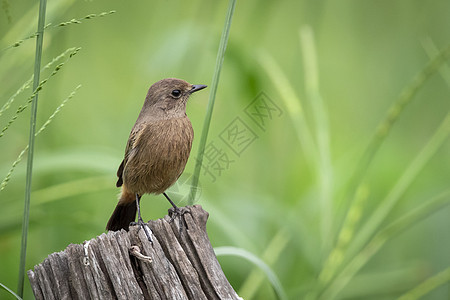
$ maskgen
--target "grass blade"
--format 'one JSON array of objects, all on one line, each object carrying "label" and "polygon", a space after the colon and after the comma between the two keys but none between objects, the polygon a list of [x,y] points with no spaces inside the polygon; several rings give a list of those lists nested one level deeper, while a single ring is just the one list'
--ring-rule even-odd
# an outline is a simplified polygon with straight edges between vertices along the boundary
[{"label": "grass blade", "polygon": [[410,300],[421,299],[425,295],[431,291],[444,284],[450,282],[450,266],[444,270],[429,278],[419,285],[410,291],[398,298],[398,300]]},{"label": "grass blade", "polygon": [[267,74],[280,94],[292,121],[306,158],[305,162],[318,162],[316,146],[312,137],[311,131],[305,119],[304,112],[300,99],[297,97],[296,93],[288,79],[274,59],[269,53],[262,51],[258,57],[258,61],[265,70]]},{"label": "grass blade", "polygon": [[9,294],[13,295],[16,299],[21,300],[23,299],[19,296],[6,286],[4,284],[0,283],[0,287],[7,291]]},{"label": "grass blade", "polygon": [[[17,96],[30,87],[34,77],[34,75],[32,75],[5,103],[0,110],[0,117],[12,104]],[[41,72],[49,68],[60,59],[65,56],[70,52],[75,54],[76,48],[69,48],[59,55],[55,57],[46,65],[41,69]]]},{"label": "grass blade", "polygon": [[400,199],[406,190],[411,184],[418,174],[430,159],[450,135],[450,113],[448,113],[444,120],[433,136],[405,171],[388,195],[382,202],[361,229],[348,249],[347,254],[349,257],[353,257],[363,246],[370,237],[374,234],[385,219],[393,207]]},{"label": "grass blade", "polygon": [[[280,229],[267,246],[263,254],[262,255],[262,259],[269,265],[274,265],[279,258],[281,254],[287,245],[289,241],[289,235],[285,229]],[[258,269],[254,269],[243,283],[240,289],[240,293],[243,298],[247,299],[251,299],[258,290],[263,282],[263,275]]]},{"label": "grass blade", "polygon": [[315,123],[315,138],[318,150],[318,170],[317,174],[319,185],[319,197],[321,212],[322,254],[325,254],[331,249],[333,216],[333,203],[332,199],[333,189],[333,173],[331,161],[330,140],[328,116],[324,102],[319,92],[319,78],[317,62],[317,53],[312,28],[309,26],[304,26],[299,30],[301,51],[303,56],[306,97],[310,104]]},{"label": "grass blade", "polygon": [[450,46],[446,46],[442,51],[438,52],[418,74],[413,80],[411,84],[406,87],[390,108],[384,119],[379,125],[357,165],[352,178],[349,183],[348,198],[351,199],[347,207],[338,236],[337,246],[331,252],[324,267],[320,276],[321,280],[321,284],[326,284],[333,277],[335,272],[343,260],[342,258],[338,260],[331,256],[336,253],[340,253],[347,247],[349,239],[347,233],[353,231],[353,227],[359,226],[350,218],[356,210],[357,212],[361,203],[359,197],[362,190],[366,189],[364,186],[364,176],[380,146],[405,108],[412,100],[416,94],[425,83],[445,62],[450,56]]},{"label": "grass blade", "polygon": [[[371,163],[373,158],[395,123],[408,104],[409,104],[420,89],[431,76],[435,74],[437,70],[441,67],[450,56],[450,46],[447,46],[429,61],[427,65],[416,75],[411,84],[404,89],[397,100],[393,104],[388,111],[383,121],[378,126],[366,149],[357,165],[349,185],[349,198],[352,199],[348,207],[347,214],[353,204],[355,193],[363,183],[365,175]],[[345,227],[346,220],[344,219],[343,227]]]},{"label": "grass blade", "polygon": [[375,235],[377,235],[378,229],[386,218],[394,205],[396,204],[418,174],[434,154],[450,135],[450,113],[448,113],[438,129],[422,150],[411,163],[386,197],[352,240],[351,244],[346,248],[349,240],[349,232],[353,232],[353,229],[358,226],[354,221],[352,216],[357,209],[360,216],[360,204],[367,196],[361,185],[355,199],[360,199],[355,201],[347,217],[347,222],[339,237],[338,243],[331,253],[324,268],[319,276],[320,282],[319,290],[323,287],[328,285],[337,275],[340,269],[348,267],[341,265],[351,260],[367,247],[368,241]]},{"label": "grass blade", "polygon": [[335,278],[329,287],[325,290],[320,299],[334,299],[337,295],[350,281],[354,276],[384,245],[388,241],[401,232],[408,229],[417,224],[422,220],[434,213],[440,210],[446,206],[450,205],[450,190],[447,190],[437,196],[427,201],[424,201],[422,205],[414,209],[390,224],[376,234],[371,240],[346,266]]},{"label": "grass blade", "polygon": [[[76,92],[81,86],[82,85],[78,85],[75,89],[57,108],[53,113],[41,127],[35,134],[35,136],[38,136],[51,122],[54,118],[70,99],[74,96]],[[30,146],[28,144],[21,152],[15,161],[14,161],[12,166],[6,176],[0,184],[0,192],[5,189],[14,171],[17,164],[22,160],[23,156]]]},{"label": "grass blade", "polygon": [[[386,197],[352,240],[345,252],[345,257],[340,257],[338,261],[335,256],[336,253],[343,255],[346,244],[344,246],[342,240],[344,235],[349,235],[346,233],[341,235],[337,246],[333,251],[319,277],[322,287],[328,285],[337,275],[340,282],[345,278],[335,274],[344,268],[348,268],[348,266],[341,266],[345,261],[348,262],[352,260],[368,247],[368,242],[374,235],[379,236],[378,229],[381,225],[393,207],[400,199],[403,194],[425,165],[450,135],[450,113],[448,113],[438,129],[422,150],[411,163]],[[352,222],[349,214],[345,232],[349,231],[351,226],[356,227],[357,225]]]},{"label": "grass blade", "polygon": [[[421,42],[422,45],[429,57],[431,59],[437,55],[439,54],[439,50],[434,43],[432,39],[428,37],[429,38],[424,38]],[[450,88],[450,68],[447,64],[443,64],[439,70],[441,76],[446,82],[449,86]]]},{"label": "grass blade", "polygon": [[230,0],[223,30],[219,46],[219,50],[217,55],[215,69],[212,81],[208,104],[199,145],[199,147],[190,192],[190,196],[188,200],[188,205],[192,205],[194,202],[199,180],[201,168],[203,160],[203,156],[206,144],[209,129],[214,105],[216,93],[220,76],[221,70],[228,41],[231,24],[236,2],[236,0]]},{"label": "grass blade", "polygon": [[253,254],[243,249],[234,247],[218,247],[214,249],[216,256],[235,256],[243,258],[259,267],[266,275],[273,288],[278,299],[282,300],[286,300],[287,298],[286,294],[278,278],[271,268],[262,260]]},{"label": "grass blade", "polygon": [[[76,19],[71,19],[70,21],[62,22],[56,25],[53,25],[50,23],[44,26],[44,30],[61,27],[64,27],[70,25],[77,24],[81,24],[83,20],[88,20],[93,19],[99,17],[103,17],[114,13],[117,12],[113,10],[108,12],[103,12],[99,14],[90,14],[82,18]],[[15,42],[9,46],[0,51],[4,51],[12,48],[16,48],[20,46],[26,41],[30,39],[34,38],[39,34],[36,32],[20,40]]]},{"label": "grass blade", "polygon": [[[29,147],[27,163],[26,189],[25,194],[22,229],[21,249],[20,260],[18,284],[17,294],[21,297],[23,297],[23,293],[25,272],[25,268],[27,244],[27,240],[29,220],[29,213],[31,189],[32,172],[34,149],[36,122],[37,110],[38,94],[37,92],[32,103],[30,122]],[[34,71],[33,89],[37,91],[39,85],[39,81],[41,64],[42,50],[46,9],[47,0],[40,0],[38,26],[36,44],[36,49]]]},{"label": "grass blade", "polygon": [[397,100],[393,103],[383,121],[379,125],[374,135],[370,141],[363,155],[358,164],[353,177],[353,183],[356,183],[355,187],[361,182],[372,160],[382,143],[389,133],[395,123],[408,104],[409,104],[420,89],[430,77],[436,73],[437,69],[441,67],[450,56],[450,46],[448,46],[437,54],[413,80],[411,84],[404,89]]},{"label": "grass blade", "polygon": [[[51,77],[57,74],[61,69],[64,66],[65,62],[64,62],[57,65],[52,73],[46,78],[39,83],[25,103],[17,108],[16,114],[10,119],[6,126],[2,129],[0,133],[0,137],[2,137],[5,133],[18,117],[20,113],[21,113],[27,108],[29,104],[33,102],[38,93],[48,81]],[[68,59],[69,59],[75,55],[81,48],[72,48],[70,49],[74,49],[70,54]],[[52,62],[56,60],[54,58],[54,60]]]}]

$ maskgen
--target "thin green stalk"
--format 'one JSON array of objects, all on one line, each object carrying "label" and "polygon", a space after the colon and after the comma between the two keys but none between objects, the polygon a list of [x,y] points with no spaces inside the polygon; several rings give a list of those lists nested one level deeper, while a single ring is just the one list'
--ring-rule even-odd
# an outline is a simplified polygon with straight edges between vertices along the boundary
[{"label": "thin green stalk", "polygon": [[354,237],[359,225],[359,223],[363,215],[364,207],[369,197],[369,187],[362,184],[356,193],[354,203],[348,213],[346,225],[340,233],[336,246],[333,248],[325,262],[321,272],[319,275],[319,283],[328,283],[332,279],[336,272],[337,268],[341,265],[345,258],[346,249],[349,243]]},{"label": "thin green stalk", "polygon": [[212,80],[211,89],[205,119],[203,125],[202,133],[199,144],[199,148],[196,161],[188,203],[188,205],[192,205],[194,202],[199,180],[201,168],[203,160],[203,156],[206,144],[209,129],[214,105],[216,93],[220,75],[228,40],[231,24],[236,2],[236,0],[229,0],[229,4],[224,26],[220,42],[219,49],[217,56],[214,74]]},{"label": "thin green stalk", "polygon": [[423,204],[402,216],[378,232],[371,240],[345,267],[335,278],[331,285],[325,289],[320,298],[324,300],[335,299],[338,294],[350,281],[361,268],[390,240],[395,236],[417,224],[432,214],[442,209],[450,204],[450,190],[448,190],[427,201],[423,201]]},{"label": "thin green stalk", "polygon": [[294,128],[297,132],[298,138],[301,144],[302,151],[305,152],[306,162],[313,164],[318,161],[317,148],[314,142],[311,131],[307,122],[306,121],[302,104],[289,80],[276,61],[270,54],[263,50],[259,53],[258,60],[260,64],[266,72],[281,96],[281,100],[284,101],[285,106],[294,126]]},{"label": "thin green stalk", "polygon": [[[2,137],[9,128],[15,121],[18,117],[20,113],[21,113],[27,108],[30,103],[32,103],[39,91],[41,91],[43,87],[48,81],[51,77],[56,75],[61,69],[64,66],[65,62],[64,62],[57,65],[54,70],[48,77],[41,81],[27,100],[24,104],[18,107],[16,113],[9,121],[6,125],[0,132],[0,137]],[[74,49],[70,54],[68,59],[69,59],[75,55],[81,48],[71,48]]]},{"label": "thin green stalk", "polygon": [[[362,164],[367,168],[382,142],[387,135],[393,124],[405,107],[412,99],[417,92],[424,84],[429,77],[435,73],[438,68],[441,68],[441,72],[448,70],[441,67],[446,67],[445,61],[450,55],[450,46],[440,52],[432,46],[432,42],[428,41],[423,43],[432,59],[427,65],[416,77],[411,84],[403,92],[398,100],[394,103],[385,119],[379,126],[377,132],[370,143],[363,157],[360,162],[359,169],[356,173],[359,177],[353,178],[360,181],[357,191],[361,190],[363,183],[361,176],[365,174]],[[435,142],[431,143],[431,140],[421,153],[421,158],[418,156],[405,173],[374,215],[369,220],[362,229],[363,235],[360,232],[350,247],[351,252],[357,251],[357,247],[362,247],[364,240],[370,239],[369,233],[374,234],[375,225],[379,226],[391,207],[397,202],[400,196],[414,178],[414,174],[421,170],[422,165],[434,152],[442,141],[449,133],[449,114],[433,138]],[[342,253],[347,246],[350,239],[347,238],[349,232],[359,225],[351,220],[351,213],[359,206],[358,193],[355,193],[354,198],[352,202],[339,234],[337,246],[333,250],[320,276],[322,284],[327,285],[335,275],[344,259],[341,254],[336,261],[336,252]],[[448,80],[448,74],[442,74],[447,83],[450,84]]]},{"label": "thin green stalk", "polygon": [[412,300],[421,299],[422,297],[438,287],[447,283],[450,282],[450,266],[442,271],[431,277],[426,280],[419,285],[398,298],[398,300]]},{"label": "thin green stalk", "polygon": [[397,120],[408,104],[409,104],[420,89],[431,76],[435,74],[437,69],[442,66],[450,56],[450,46],[447,46],[432,59],[428,63],[406,88],[402,92],[397,100],[393,104],[388,111],[383,121],[379,125],[364,152],[358,164],[357,165],[349,186],[349,196],[352,199],[348,209],[350,208],[354,200],[354,193],[363,182],[367,171],[375,155]]},{"label": "thin green stalk", "polygon": [[[71,19],[70,21],[62,22],[56,25],[53,25],[50,23],[44,26],[44,29],[49,29],[61,27],[68,26],[68,25],[81,24],[83,20],[88,20],[93,19],[99,17],[103,17],[114,13],[117,12],[113,10],[108,12],[103,12],[99,14],[90,14],[82,18],[76,19]],[[24,38],[1,50],[2,51],[4,51],[12,48],[16,48],[20,46],[25,41],[36,37],[39,34],[36,32]]]},{"label": "thin green stalk", "polygon": [[[0,110],[0,116],[8,109],[9,109],[12,104],[17,96],[30,87],[34,77],[34,75],[31,75],[31,77],[14,93],[2,107]],[[74,48],[69,48],[59,55],[55,57],[41,69],[41,72],[49,68],[60,59],[69,53],[70,52],[75,53],[80,49]],[[34,95],[34,94],[32,96],[33,99]]]},{"label": "thin green stalk", "polygon": [[[384,232],[378,229],[393,207],[398,201],[425,165],[450,135],[450,114],[449,112],[438,129],[422,150],[412,162],[386,197],[353,239],[345,254],[336,264],[330,257],[330,263],[324,269],[318,278],[322,279],[320,283],[322,288],[331,283],[332,286],[338,286],[345,285],[351,278],[341,275],[348,270],[350,265],[354,265],[357,270],[362,266],[361,263],[365,264],[369,257],[384,243],[377,240],[385,237]],[[358,256],[361,261],[355,260]],[[351,276],[357,273],[352,271]],[[361,258],[363,251],[365,256]],[[374,243],[378,246],[373,248]],[[334,288],[330,287],[331,290],[339,288]],[[334,249],[342,249],[338,247]]]},{"label": "thin green stalk", "polygon": [[4,284],[0,283],[0,287],[7,291],[10,294],[16,298],[16,299],[21,300],[23,299],[20,297],[10,289],[6,286]]},{"label": "thin green stalk", "polygon": [[[384,119],[379,125],[375,132],[355,169],[353,176],[350,182],[347,196],[350,200],[345,213],[338,236],[338,245],[344,247],[348,244],[341,241],[345,235],[344,233],[351,230],[350,226],[359,226],[349,220],[349,215],[357,203],[357,193],[364,184],[364,178],[369,167],[375,155],[378,151],[381,145],[400,116],[408,104],[412,101],[414,97],[420,89],[426,82],[445,62],[450,56],[450,46],[447,46],[435,56],[428,63],[416,76],[410,84],[402,92],[397,100],[391,106]],[[326,267],[322,272],[332,274],[338,266],[334,265],[332,268],[331,265]],[[336,247],[330,252],[334,254]],[[328,261],[332,261],[332,257],[328,257]],[[326,270],[330,266],[333,270],[330,269]],[[328,279],[333,276],[327,276]]]},{"label": "thin green stalk", "polygon": [[[429,38],[424,38],[421,42],[421,43],[429,58],[431,59],[437,55],[439,54],[439,50],[436,46],[432,39],[428,37]],[[439,70],[440,73],[442,78],[446,81],[447,84],[450,88],[450,68],[447,64],[443,64]]]},{"label": "thin green stalk", "polygon": [[[286,229],[287,228],[282,228],[273,238],[267,246],[262,256],[262,260],[267,263],[267,268],[271,268],[268,266],[274,265],[279,258],[286,246],[287,246],[290,239],[289,234]],[[247,278],[242,284],[238,294],[245,299],[253,299],[263,283],[263,274],[260,269],[262,269],[266,274],[268,276],[267,272],[261,267],[258,269],[253,269]],[[281,299],[279,294],[277,298]]]},{"label": "thin green stalk", "polygon": [[331,247],[332,238],[333,210],[332,192],[333,186],[333,173],[331,161],[328,114],[323,100],[319,91],[319,78],[317,54],[314,38],[314,34],[310,26],[304,26],[299,30],[301,51],[303,57],[306,99],[310,102],[315,123],[315,136],[318,152],[317,170],[316,174],[319,185],[319,198],[321,210],[321,214],[322,254],[326,255]]},{"label": "thin green stalk", "polygon": [[[253,254],[241,248],[231,247],[219,247],[214,249],[217,256],[237,256],[245,259],[251,262],[257,266],[264,272],[271,284],[274,290],[276,295],[279,300],[286,300],[287,298],[286,294],[278,278],[271,268],[262,260]],[[250,296],[241,296],[246,299],[250,299]]]},{"label": "thin green stalk", "polygon": [[[12,104],[17,96],[30,87],[34,77],[34,75],[31,75],[31,77],[14,93],[2,107],[0,110],[0,116],[8,109],[9,109]],[[60,59],[69,53],[70,52],[75,53],[80,49],[74,48],[69,48],[59,55],[55,57],[47,64],[41,69],[41,72],[49,68]],[[31,100],[34,96],[34,93],[31,98]]]},{"label": "thin green stalk", "polygon": [[363,155],[358,164],[353,177],[353,182],[355,187],[362,182],[373,158],[395,123],[408,104],[409,104],[420,89],[431,76],[435,74],[437,69],[442,66],[450,56],[450,46],[447,46],[433,58],[417,76],[413,80],[411,84],[404,89],[397,100],[393,103],[383,121],[379,125],[374,135],[370,141]]},{"label": "thin green stalk", "polygon": [[[74,96],[76,92],[81,86],[82,85],[78,85],[75,89],[57,108],[53,113],[41,127],[35,134],[35,136],[38,136],[51,122],[54,118],[70,99]],[[13,163],[8,173],[0,184],[0,192],[5,189],[17,165],[22,159],[24,154],[25,154],[29,147],[29,145],[27,145],[21,152],[17,158]]]},{"label": "thin green stalk", "polygon": [[367,240],[377,232],[377,230],[386,218],[393,207],[397,203],[416,177],[426,164],[447,139],[450,135],[450,113],[447,113],[447,115],[442,123],[430,140],[405,171],[387,196],[380,204],[374,212],[368,219],[350,245],[347,252],[348,257],[352,257],[366,244]]},{"label": "thin green stalk", "polygon": [[[34,148],[36,124],[38,94],[37,92],[32,103],[30,122],[29,147],[27,163],[26,188],[25,194],[24,209],[22,224],[22,233],[21,248],[19,272],[18,285],[17,294],[21,297],[23,297],[23,293],[25,273],[28,228],[29,222],[29,213],[31,189]],[[35,60],[34,73],[33,90],[38,90],[41,64],[44,29],[46,8],[47,0],[40,0],[38,27],[37,33]]]},{"label": "thin green stalk", "polygon": [[30,85],[33,80],[33,76],[28,80],[16,91],[14,95],[9,98],[8,101],[4,104],[0,110],[0,116],[9,108],[14,101],[17,96],[30,87]]}]

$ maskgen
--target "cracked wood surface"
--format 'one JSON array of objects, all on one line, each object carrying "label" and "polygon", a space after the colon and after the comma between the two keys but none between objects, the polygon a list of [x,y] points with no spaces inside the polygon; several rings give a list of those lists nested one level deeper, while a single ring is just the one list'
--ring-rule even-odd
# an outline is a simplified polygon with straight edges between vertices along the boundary
[{"label": "cracked wood surface", "polygon": [[151,220],[148,224],[152,231],[153,243],[149,242],[143,230],[138,230],[138,226],[131,226],[129,232],[124,230],[103,234],[82,244],[71,244],[63,251],[51,254],[40,264],[27,272],[36,299],[240,299],[227,280],[215,255],[206,232],[206,222],[209,214],[198,205],[182,208],[188,212],[172,220],[169,216],[156,220]]}]

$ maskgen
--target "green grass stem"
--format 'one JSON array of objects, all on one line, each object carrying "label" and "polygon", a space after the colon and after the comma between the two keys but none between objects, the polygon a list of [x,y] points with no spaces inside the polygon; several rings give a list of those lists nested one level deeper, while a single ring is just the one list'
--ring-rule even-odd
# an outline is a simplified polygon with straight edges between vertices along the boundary
[{"label": "green grass stem", "polygon": [[[343,250],[348,244],[341,239],[345,239],[348,241],[346,233],[353,230],[352,228],[359,225],[349,219],[350,213],[355,210],[355,206],[359,205],[358,198],[358,192],[364,184],[364,179],[366,172],[370,165],[375,155],[396,121],[397,121],[401,114],[427,80],[441,67],[450,56],[450,45],[441,51],[437,53],[404,90],[390,108],[374,134],[356,167],[354,174],[349,185],[349,193],[346,195],[351,199],[338,236],[337,246],[330,253],[336,253],[339,247]],[[329,273],[324,278],[331,278],[337,266],[333,261],[333,257],[328,257],[327,262],[332,264],[326,265],[322,273]],[[395,202],[399,199],[387,201]]]},{"label": "green grass stem", "polygon": [[[52,73],[46,78],[40,82],[26,101],[25,104],[22,105],[17,108],[16,113],[8,122],[6,126],[2,129],[0,133],[0,137],[2,137],[9,128],[15,121],[22,112],[27,108],[30,103],[32,104],[39,91],[41,91],[43,87],[48,81],[51,77],[55,76],[61,69],[64,66],[65,62],[64,62],[57,65]],[[70,49],[74,49],[69,55],[69,56],[66,61],[74,56],[81,48],[72,48]]]},{"label": "green grass stem", "polygon": [[[372,251],[378,251],[377,247],[371,247],[374,245],[383,245],[377,240],[384,236],[379,229],[394,205],[399,201],[406,190],[411,184],[418,174],[426,164],[450,135],[450,112],[446,117],[438,128],[433,136],[404,172],[393,188],[353,239],[345,253],[345,257],[341,258],[338,262],[351,262],[345,265],[340,265],[336,263],[328,265],[322,272],[321,277],[321,283],[324,287],[334,280],[342,283],[332,283],[335,285],[341,286],[344,279],[348,275],[337,274],[340,270],[344,269],[344,271],[349,268],[348,266],[353,264],[357,266],[358,271],[361,266],[367,262],[369,256],[373,255]],[[425,207],[417,210],[417,214],[426,209]],[[361,253],[365,253],[365,257],[360,258]],[[360,261],[353,259],[359,256]],[[352,277],[355,274],[351,273]]]},{"label": "green grass stem", "polygon": [[352,193],[358,189],[358,187],[364,180],[365,175],[375,155],[392,128],[394,124],[399,118],[401,114],[427,80],[441,67],[450,56],[450,46],[447,46],[432,59],[428,63],[416,76],[410,84],[402,92],[397,100],[392,104],[385,117],[378,126],[375,132],[355,169],[354,174],[350,183],[350,197],[354,196]]},{"label": "green grass stem", "polygon": [[434,213],[439,211],[449,205],[450,205],[450,190],[447,190],[427,201],[423,201],[421,205],[415,208],[411,211],[402,216],[378,232],[364,248],[355,256],[352,259],[334,279],[328,287],[324,291],[319,299],[335,299],[338,294],[351,280],[355,275],[387,242],[400,233],[410,228]]},{"label": "green grass stem", "polygon": [[450,283],[450,266],[442,271],[433,276],[429,278],[419,285],[398,298],[398,300],[413,300],[420,299],[431,291],[442,285]]},{"label": "green grass stem", "polygon": [[303,59],[306,98],[312,109],[312,115],[314,119],[315,131],[315,140],[318,152],[317,163],[318,172],[316,174],[319,185],[318,189],[321,212],[320,215],[322,243],[322,253],[325,257],[331,247],[332,238],[333,210],[333,170],[331,160],[330,140],[328,114],[325,104],[320,94],[319,83],[319,75],[317,54],[313,31],[310,26],[303,26],[299,31],[301,51]]},{"label": "green grass stem", "polygon": [[[344,269],[343,273],[348,272],[349,266],[353,265],[353,268],[359,270],[375,252],[384,244],[384,240],[379,241],[380,238],[385,238],[383,231],[378,230],[388,215],[394,205],[399,201],[406,190],[411,184],[418,174],[426,164],[450,135],[450,112],[446,117],[427,144],[412,162],[386,197],[352,240],[348,248],[345,252],[345,257],[343,257],[337,262],[333,263],[333,257],[329,257],[332,263],[326,266],[319,277],[323,286],[327,286],[331,281],[335,287],[347,284],[351,277],[347,278],[348,274],[345,275],[339,274],[340,270]],[[350,273],[353,277],[356,271]],[[416,211],[420,213],[420,208]],[[364,253],[363,257],[361,257],[361,253]],[[423,211],[427,208],[421,208]],[[358,257],[355,262],[355,257]]]},{"label": "green grass stem", "polygon": [[[276,263],[280,257],[283,251],[287,245],[289,241],[289,234],[286,229],[282,229],[277,233],[267,246],[262,256],[262,260],[266,262],[267,266],[268,267]],[[253,299],[263,283],[264,274],[268,275],[265,270],[260,267],[259,269],[255,269],[251,272],[247,278],[242,284],[239,292],[240,296],[246,299]],[[263,270],[264,273],[260,271]]]},{"label": "green grass stem", "polygon": [[[28,232],[29,218],[30,197],[31,193],[32,173],[34,149],[36,122],[38,97],[38,93],[36,93],[32,102],[30,121],[29,148],[28,153],[26,182],[24,206],[23,214],[21,248],[17,294],[21,297],[23,297],[24,282]],[[37,32],[35,60],[34,71],[33,90],[38,92],[41,65],[42,50],[44,29],[47,0],[40,0],[39,13],[38,28]]]},{"label": "green grass stem", "polygon": [[[320,285],[326,286],[342,266],[339,265],[345,260],[344,253],[346,254],[347,259],[352,257],[364,244],[376,231],[376,227],[380,225],[391,209],[399,200],[404,191],[415,177],[431,156],[449,135],[449,114],[447,116],[432,138],[399,180],[396,185],[374,214],[370,217],[368,222],[364,226],[353,239],[354,229],[358,227],[358,219],[355,223],[354,215],[361,215],[359,211],[362,202],[360,200],[360,192],[365,185],[363,179],[358,177],[359,183],[352,201],[338,236],[337,244],[331,252],[320,275]],[[359,166],[360,177],[365,173],[361,168],[362,162],[368,168],[373,157],[394,123],[406,106],[412,99],[419,89],[423,86],[427,79],[441,67],[446,66],[445,61],[450,55],[450,46],[440,52],[435,50],[433,57],[424,69],[417,75],[413,81],[402,93],[397,101],[393,104],[384,120],[380,124],[376,133],[372,139]],[[348,249],[346,249],[350,240],[354,240]],[[446,80],[449,85],[450,87],[450,82]],[[443,76],[445,80],[448,77]]]},{"label": "green grass stem", "polygon": [[228,40],[231,24],[236,2],[236,0],[229,0],[229,3],[221,38],[217,55],[215,68],[210,89],[209,99],[201,135],[196,161],[191,187],[190,194],[188,201],[188,205],[192,205],[194,202],[199,180],[203,159],[204,152],[206,145],[212,114],[221,71]]},{"label": "green grass stem", "polygon": [[[231,247],[218,247],[214,249],[216,256],[235,256],[243,258],[248,261],[256,265],[260,269],[262,270],[268,279],[272,286],[278,299],[281,300],[286,300],[287,298],[286,294],[278,278],[275,273],[263,260],[259,258],[255,255],[241,248]],[[245,299],[249,299],[252,297],[247,296],[240,295]]]},{"label": "green grass stem", "polygon": [[260,65],[261,65],[279,93],[289,115],[296,131],[304,153],[305,153],[305,161],[312,164],[310,169],[315,170],[315,163],[318,161],[317,148],[314,142],[313,136],[305,118],[304,111],[302,104],[289,80],[275,60],[268,52],[262,50],[257,57]]},{"label": "green grass stem", "polygon": [[[436,56],[439,55],[439,50],[434,43],[432,39],[428,37],[429,38],[424,38],[421,42],[422,45],[430,59],[431,59]],[[450,67],[445,63],[440,67],[439,71],[442,77],[450,87]]]},{"label": "green grass stem", "polygon": [[396,102],[392,105],[384,119],[380,124],[369,144],[365,153],[358,166],[355,176],[356,178],[360,178],[364,175],[380,146],[401,114],[427,80],[441,67],[450,56],[450,46],[447,46],[433,58],[419,74],[415,77],[410,85],[403,90]]},{"label": "green grass stem", "polygon": [[[53,113],[41,127],[35,134],[35,136],[38,136],[51,122],[54,118],[71,98],[73,98],[77,91],[81,86],[82,85],[78,85],[75,89],[57,108]],[[3,180],[0,185],[0,191],[4,190],[7,185],[16,166],[22,159],[24,154],[25,154],[29,147],[29,145],[27,145],[21,152],[17,158],[13,163],[11,168],[8,173]]]},{"label": "green grass stem", "polygon": [[[34,75],[31,75],[31,77],[13,94],[5,103],[0,110],[0,118],[4,112],[8,109],[9,109],[12,104],[17,96],[19,95],[27,89],[30,88],[31,84],[33,81]],[[52,65],[65,56],[70,52],[74,52],[77,48],[70,48],[65,51],[56,57],[55,57],[41,69],[41,73],[45,70],[50,68]]]},{"label": "green grass stem", "polygon": [[[44,30],[61,27],[64,27],[70,25],[79,24],[83,23],[82,21],[86,20],[90,20],[99,17],[103,17],[114,13],[117,11],[111,10],[113,11],[98,13],[100,14],[90,14],[82,18],[69,20],[70,21],[61,22],[55,25],[53,25],[50,23],[44,26]],[[9,46],[0,51],[4,51],[12,48],[16,48],[22,45],[22,43],[30,39],[37,37],[38,33],[36,32],[22,39],[15,42]]]},{"label": "green grass stem", "polygon": [[16,298],[16,299],[21,300],[23,299],[19,296],[6,286],[4,284],[0,283],[0,287],[5,290],[10,294]]},{"label": "green grass stem", "polygon": [[346,254],[350,257],[353,257],[366,244],[368,239],[376,233],[392,209],[399,201],[407,189],[417,177],[419,173],[448,138],[450,135],[450,113],[448,113],[439,127],[423,149],[416,157],[404,172],[387,196],[369,218],[355,237],[349,247]]},{"label": "green grass stem", "polygon": [[33,76],[23,84],[8,100],[2,107],[0,110],[0,118],[4,112],[9,109],[11,105],[14,101],[17,96],[30,87],[33,80]]}]

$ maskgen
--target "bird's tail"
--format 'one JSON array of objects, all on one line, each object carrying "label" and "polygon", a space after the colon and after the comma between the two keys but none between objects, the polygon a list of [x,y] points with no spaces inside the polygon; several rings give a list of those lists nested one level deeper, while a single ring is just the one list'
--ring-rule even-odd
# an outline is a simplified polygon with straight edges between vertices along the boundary
[{"label": "bird's tail", "polygon": [[110,231],[116,231],[122,229],[128,230],[129,224],[135,220],[137,209],[135,198],[135,195],[127,191],[123,185],[119,201],[114,211],[107,224],[106,229]]}]

